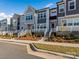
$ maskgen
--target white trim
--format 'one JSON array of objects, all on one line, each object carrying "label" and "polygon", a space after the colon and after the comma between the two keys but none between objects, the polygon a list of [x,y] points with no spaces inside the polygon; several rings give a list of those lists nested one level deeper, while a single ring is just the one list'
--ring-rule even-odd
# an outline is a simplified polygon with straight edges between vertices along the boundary
[{"label": "white trim", "polygon": [[[76,0],[72,0],[68,2],[68,11],[71,11],[76,10]],[[70,3],[73,2],[74,2],[74,9],[70,9]]]},{"label": "white trim", "polygon": [[59,3],[56,4],[60,5],[64,3],[63,1]]},{"label": "white trim", "polygon": [[78,17],[79,17],[79,14],[75,14],[73,15],[69,15],[62,17],[58,17],[58,19],[64,18],[68,18],[66,17],[70,18],[73,17],[71,18]]},{"label": "white trim", "polygon": [[65,4],[65,17],[66,15],[66,4],[67,4],[66,1],[67,0],[62,0],[65,2],[64,6]]}]

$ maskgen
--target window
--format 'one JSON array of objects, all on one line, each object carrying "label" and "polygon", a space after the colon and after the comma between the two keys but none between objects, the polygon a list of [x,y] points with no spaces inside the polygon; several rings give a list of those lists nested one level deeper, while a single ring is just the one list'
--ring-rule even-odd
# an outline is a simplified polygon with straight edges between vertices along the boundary
[{"label": "window", "polygon": [[31,21],[33,18],[32,14],[30,17]]},{"label": "window", "polygon": [[20,28],[23,29],[23,27]]},{"label": "window", "polygon": [[74,26],[79,26],[79,18],[75,18],[74,21]]},{"label": "window", "polygon": [[38,18],[40,18],[40,14],[38,14]]},{"label": "window", "polygon": [[63,22],[63,26],[66,26],[67,25],[67,21],[65,20],[61,21]]},{"label": "window", "polygon": [[44,11],[43,13],[39,13],[38,16],[39,19],[46,18],[46,13]]},{"label": "window", "polygon": [[44,12],[40,13],[38,15],[38,23],[46,23],[46,13]]},{"label": "window", "polygon": [[44,17],[46,17],[46,13],[44,13]]},{"label": "window", "polygon": [[6,24],[6,22],[3,23]]},{"label": "window", "polygon": [[61,5],[59,5],[59,13],[63,13],[64,11],[65,5],[63,4]]},{"label": "window", "polygon": [[74,26],[79,26],[79,22],[75,23],[74,22]]},{"label": "window", "polygon": [[72,26],[73,24],[72,23],[68,23],[68,26]]},{"label": "window", "polygon": [[68,2],[68,9],[69,11],[74,10],[76,10],[76,0],[72,0]]},{"label": "window", "polygon": [[26,18],[26,20],[32,20],[33,19],[33,15],[27,15]]},{"label": "window", "polygon": [[39,25],[37,28],[39,29]]},{"label": "window", "polygon": [[68,26],[73,26],[73,22],[75,22],[73,20],[75,19],[69,18],[71,19],[67,19],[67,22]]}]

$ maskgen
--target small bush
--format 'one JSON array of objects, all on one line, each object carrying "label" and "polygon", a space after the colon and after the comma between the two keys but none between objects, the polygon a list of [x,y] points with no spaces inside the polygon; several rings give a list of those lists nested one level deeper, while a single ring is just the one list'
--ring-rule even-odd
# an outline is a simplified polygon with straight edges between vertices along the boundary
[{"label": "small bush", "polygon": [[44,35],[44,33],[42,32],[37,32],[33,34],[37,37],[43,37]]}]

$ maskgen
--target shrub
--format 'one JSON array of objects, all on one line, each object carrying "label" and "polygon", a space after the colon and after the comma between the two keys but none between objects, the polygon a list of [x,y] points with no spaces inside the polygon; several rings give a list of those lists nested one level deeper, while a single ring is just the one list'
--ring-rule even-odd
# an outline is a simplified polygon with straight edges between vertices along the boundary
[{"label": "shrub", "polygon": [[53,41],[54,37],[54,34],[53,34],[49,37],[48,37],[47,41]]},{"label": "shrub", "polygon": [[44,33],[42,32],[37,32],[33,34],[37,37],[41,37],[44,36]]},{"label": "shrub", "polygon": [[74,39],[76,40],[74,41],[79,43],[79,39]]}]

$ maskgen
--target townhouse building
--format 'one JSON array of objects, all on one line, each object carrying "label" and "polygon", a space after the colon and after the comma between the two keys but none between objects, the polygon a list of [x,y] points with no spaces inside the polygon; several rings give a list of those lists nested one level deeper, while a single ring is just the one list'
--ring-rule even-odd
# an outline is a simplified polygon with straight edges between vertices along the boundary
[{"label": "townhouse building", "polygon": [[7,19],[4,19],[0,21],[0,35],[5,35],[6,34],[8,30]]},{"label": "townhouse building", "polygon": [[79,0],[62,0],[62,1],[57,3],[57,16],[58,22],[57,31],[60,32],[65,31],[69,32],[73,32],[77,34],[78,32],[79,34]]},{"label": "townhouse building", "polygon": [[31,6],[28,6],[28,7],[23,14],[23,15],[14,14],[12,18],[11,19],[11,28],[10,28],[13,33],[17,33],[19,35],[23,35],[29,32],[35,32],[33,33],[37,32],[41,32],[44,33],[44,36],[49,36],[52,34],[50,33],[63,32],[77,32],[78,34],[79,30],[79,3],[78,5],[79,0],[63,0],[59,2],[57,2],[57,7],[55,8],[51,8],[47,7],[49,8],[38,9],[38,10]]},{"label": "townhouse building", "polygon": [[48,35],[46,34],[50,35],[52,32],[56,32],[56,28],[57,16],[57,9],[55,8],[49,9],[51,8],[45,8],[37,10],[33,7],[31,6],[30,5],[27,9],[27,11],[26,9],[24,13],[20,18],[20,31],[19,35],[23,35],[25,33],[26,34],[28,32],[41,32],[45,34],[43,35]]},{"label": "townhouse building", "polygon": [[8,28],[9,32],[8,30],[9,34],[17,34],[19,32],[20,28],[20,15],[16,14],[15,13],[11,19],[10,20],[9,30]]}]

